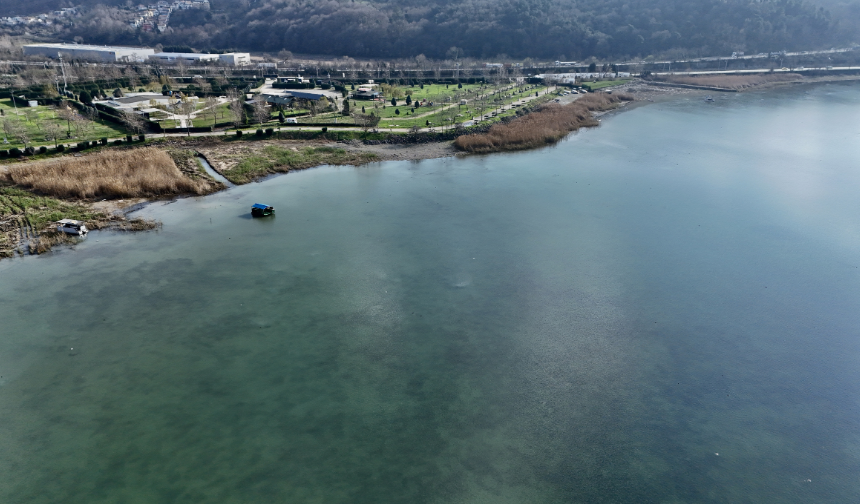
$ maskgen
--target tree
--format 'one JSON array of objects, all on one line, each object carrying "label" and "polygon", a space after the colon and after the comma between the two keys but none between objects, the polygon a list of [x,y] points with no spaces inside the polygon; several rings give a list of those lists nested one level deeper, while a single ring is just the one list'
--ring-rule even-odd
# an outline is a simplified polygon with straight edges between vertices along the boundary
[{"label": "tree", "polygon": [[71,138],[71,122],[75,119],[76,113],[68,106],[66,102],[61,102],[57,112],[57,117],[67,122],[67,138]]},{"label": "tree", "polygon": [[190,136],[190,129],[192,122],[192,114],[196,108],[194,102],[190,98],[186,97],[180,100],[177,104],[177,109],[180,114],[185,116],[187,136]]},{"label": "tree", "polygon": [[80,101],[85,104],[91,104],[93,99],[89,92],[85,90],[82,90],[79,96]]},{"label": "tree", "polygon": [[265,122],[269,120],[270,116],[270,112],[269,105],[266,100],[264,96],[260,95],[256,95],[254,98],[253,109],[253,114],[256,121],[261,125]]},{"label": "tree", "polygon": [[292,52],[285,49],[282,49],[282,50],[278,52],[278,58],[285,62],[290,60],[294,57],[293,56]]},{"label": "tree", "polygon": [[244,105],[241,95],[234,88],[229,95],[229,109],[232,120],[236,128],[240,127],[244,121],[245,114]]},{"label": "tree", "polygon": [[397,109],[395,109],[395,113],[396,115],[400,115],[400,113],[399,108]]},{"label": "tree", "polygon": [[113,92],[113,96],[116,98],[120,98],[124,96],[123,92],[121,88],[116,88]]},{"label": "tree", "polygon": [[593,61],[588,67],[588,71],[589,73],[593,73],[596,72],[596,65]]},{"label": "tree", "polygon": [[120,118],[127,130],[133,134],[139,134],[146,129],[146,121],[143,116],[133,111],[123,111]]},{"label": "tree", "polygon": [[213,126],[217,121],[217,117],[219,101],[214,97],[210,96],[205,99],[204,104],[205,110],[204,114],[211,114],[213,121]]},{"label": "tree", "polygon": [[44,134],[46,140],[54,143],[56,148],[58,141],[58,139],[61,138],[62,133],[62,129],[60,125],[55,122],[51,121],[47,121],[43,127]]},{"label": "tree", "polygon": [[[2,121],[2,127],[4,134],[7,139],[13,139],[25,145],[26,146],[28,139],[26,132],[26,128],[16,119],[7,118]],[[25,140],[21,140],[23,136]]]},{"label": "tree", "polygon": [[283,124],[285,122],[285,118],[286,119],[284,114],[283,111],[279,111],[278,118],[279,123]]},{"label": "tree", "polygon": [[365,136],[369,130],[376,127],[379,123],[380,117],[372,113],[370,114],[364,114],[354,113],[352,114],[355,124],[362,128]]},{"label": "tree", "polygon": [[394,106],[398,105],[397,104],[397,101],[395,97],[392,97],[391,101],[391,105]]},{"label": "tree", "polygon": [[412,101],[411,95],[407,95],[406,100],[406,105],[409,106],[411,105]]},{"label": "tree", "polygon": [[344,116],[349,116],[350,114],[350,104],[348,99],[343,101],[343,105],[342,114]]}]

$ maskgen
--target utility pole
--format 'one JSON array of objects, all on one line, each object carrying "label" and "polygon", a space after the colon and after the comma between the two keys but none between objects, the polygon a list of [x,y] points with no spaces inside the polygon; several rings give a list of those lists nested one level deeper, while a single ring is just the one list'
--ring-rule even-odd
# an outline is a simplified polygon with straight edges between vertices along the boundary
[{"label": "utility pole", "polygon": [[60,64],[64,83],[63,94],[65,96],[67,92],[67,82],[61,53],[58,53],[58,57]]}]

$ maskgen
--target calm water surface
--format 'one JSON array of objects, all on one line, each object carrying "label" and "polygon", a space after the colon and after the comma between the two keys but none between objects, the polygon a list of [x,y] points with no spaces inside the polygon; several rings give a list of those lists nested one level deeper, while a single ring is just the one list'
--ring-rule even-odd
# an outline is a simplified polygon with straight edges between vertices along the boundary
[{"label": "calm water surface", "polygon": [[[164,221],[161,232],[126,235],[96,231],[73,249],[0,263],[0,501],[4,503],[684,503],[845,503],[860,499],[860,87],[826,86],[721,96],[712,105],[693,98],[629,110],[552,148],[527,153],[307,170],[205,197],[149,206],[140,214]],[[247,210],[254,201],[276,205],[276,219],[251,220]]]}]

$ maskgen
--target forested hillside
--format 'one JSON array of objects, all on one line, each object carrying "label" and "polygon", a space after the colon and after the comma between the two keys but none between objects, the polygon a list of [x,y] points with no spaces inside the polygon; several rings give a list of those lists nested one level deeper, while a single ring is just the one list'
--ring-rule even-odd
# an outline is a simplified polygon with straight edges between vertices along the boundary
[{"label": "forested hillside", "polygon": [[[173,13],[168,31],[162,34],[142,33],[124,24],[122,15],[112,7],[89,8],[74,26],[57,35],[67,39],[77,36],[92,43],[184,44],[203,49],[231,48],[276,52],[284,48],[297,53],[363,57],[405,57],[423,54],[434,59],[454,55],[482,58],[499,56],[577,59],[592,56],[607,58],[643,57],[650,54],[705,55],[741,51],[754,52],[839,45],[856,41],[860,3],[823,0],[839,12],[839,17],[822,7],[795,0],[484,0],[211,0],[212,12],[192,10]],[[0,7],[8,8],[11,0],[0,0]]]}]

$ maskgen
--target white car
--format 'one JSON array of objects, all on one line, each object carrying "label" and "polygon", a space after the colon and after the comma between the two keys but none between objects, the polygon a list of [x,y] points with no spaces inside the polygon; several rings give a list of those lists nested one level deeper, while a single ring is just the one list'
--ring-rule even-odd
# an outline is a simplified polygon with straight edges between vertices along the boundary
[{"label": "white car", "polygon": [[295,118],[286,118],[285,122],[289,124],[297,124],[297,119]]}]

